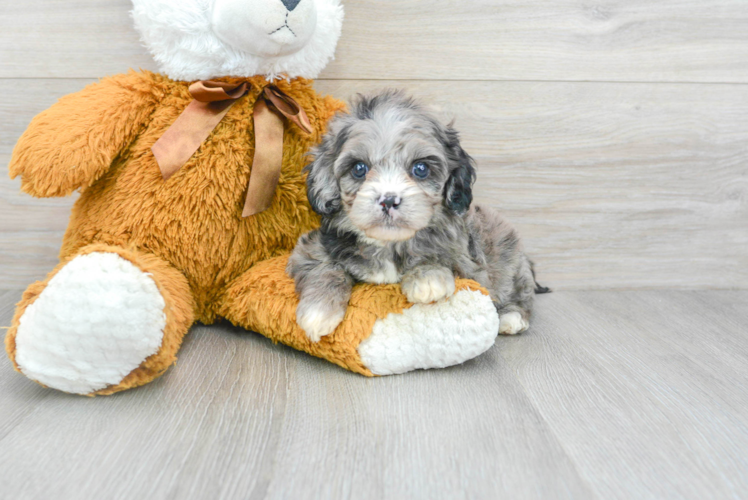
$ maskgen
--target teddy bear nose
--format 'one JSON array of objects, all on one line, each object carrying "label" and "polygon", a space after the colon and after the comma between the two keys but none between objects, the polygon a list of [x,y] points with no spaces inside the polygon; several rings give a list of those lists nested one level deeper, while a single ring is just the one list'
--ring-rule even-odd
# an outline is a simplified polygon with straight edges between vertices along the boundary
[{"label": "teddy bear nose", "polygon": [[302,0],[280,0],[289,11],[293,11],[300,2]]}]

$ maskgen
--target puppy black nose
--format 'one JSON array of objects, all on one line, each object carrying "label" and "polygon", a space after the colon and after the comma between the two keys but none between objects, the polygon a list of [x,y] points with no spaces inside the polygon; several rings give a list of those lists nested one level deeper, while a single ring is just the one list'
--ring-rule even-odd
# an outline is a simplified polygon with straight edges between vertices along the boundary
[{"label": "puppy black nose", "polygon": [[300,2],[302,0],[280,0],[289,11],[293,11]]},{"label": "puppy black nose", "polygon": [[393,195],[389,194],[384,195],[379,199],[379,203],[382,207],[384,211],[388,211],[393,208],[397,209],[401,201],[400,197]]}]

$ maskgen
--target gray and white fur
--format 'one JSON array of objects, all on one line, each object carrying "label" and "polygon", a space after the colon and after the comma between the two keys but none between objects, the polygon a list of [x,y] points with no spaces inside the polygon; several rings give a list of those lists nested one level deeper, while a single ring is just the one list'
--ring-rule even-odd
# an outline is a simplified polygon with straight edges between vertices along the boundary
[{"label": "gray and white fur", "polygon": [[400,283],[404,294],[412,303],[429,303],[451,296],[455,290],[455,276],[472,279],[488,289],[500,316],[499,334],[516,334],[528,329],[536,284],[531,263],[525,254],[516,231],[491,208],[471,204],[476,173],[473,160],[461,147],[457,132],[450,126],[444,126],[412,99],[398,91],[387,91],[370,97],[359,96],[352,105],[350,114],[341,114],[333,119],[322,142],[312,153],[313,161],[308,167],[307,189],[311,207],[321,215],[321,227],[301,237],[289,261],[287,271],[294,280],[300,300],[297,310],[297,322],[314,342],[333,332],[344,316],[354,283]]}]

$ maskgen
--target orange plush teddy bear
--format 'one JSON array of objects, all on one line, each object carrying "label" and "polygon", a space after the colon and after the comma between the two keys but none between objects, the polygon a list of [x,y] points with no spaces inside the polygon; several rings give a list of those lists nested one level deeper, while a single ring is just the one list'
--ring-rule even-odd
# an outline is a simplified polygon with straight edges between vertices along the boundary
[{"label": "orange plush teddy bear", "polygon": [[330,118],[345,107],[340,101],[316,94],[310,82],[332,57],[340,32],[343,12],[338,0],[134,0],[133,16],[144,41],[161,67],[162,75],[143,71],[110,77],[66,97],[35,118],[17,144],[10,165],[11,177],[21,176],[23,191],[38,197],[65,196],[80,188],[60,254],[60,263],[44,281],[32,284],[23,295],[5,342],[15,369],[43,385],[75,394],[109,394],[150,382],[174,363],[181,341],[195,320],[209,325],[220,317],[363,375],[381,375],[456,364],[478,355],[492,345],[500,323],[488,293],[473,282],[458,279],[458,292],[443,302],[415,306],[406,302],[398,285],[362,285],[355,288],[345,319],[335,332],[315,344],[295,322],[296,297],[292,280],[285,273],[287,256],[300,235],[316,227],[319,220],[308,203],[303,170],[306,152],[319,141]]}]

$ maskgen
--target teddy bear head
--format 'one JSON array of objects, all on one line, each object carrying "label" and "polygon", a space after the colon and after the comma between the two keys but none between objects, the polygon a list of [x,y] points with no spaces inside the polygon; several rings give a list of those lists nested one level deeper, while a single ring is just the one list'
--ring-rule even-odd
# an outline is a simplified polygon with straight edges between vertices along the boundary
[{"label": "teddy bear head", "polygon": [[175,80],[194,81],[228,76],[239,77],[264,76],[268,79],[304,77],[314,79],[333,57],[343,20],[343,9],[338,0],[133,0],[133,21],[143,41],[164,74]]}]

